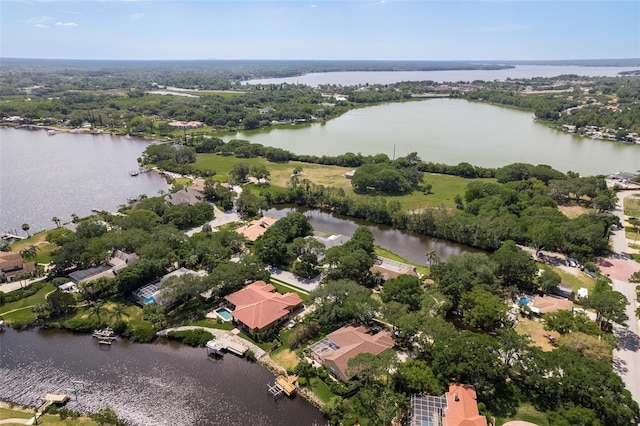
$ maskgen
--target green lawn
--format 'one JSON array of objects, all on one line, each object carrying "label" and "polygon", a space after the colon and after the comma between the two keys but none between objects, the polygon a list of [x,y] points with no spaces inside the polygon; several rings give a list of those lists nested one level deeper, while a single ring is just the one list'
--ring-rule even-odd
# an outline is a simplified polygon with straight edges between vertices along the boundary
[{"label": "green lawn", "polygon": [[290,287],[292,286],[279,280],[270,277],[270,283],[275,287],[277,292],[282,294],[289,293],[294,293],[300,296],[304,303],[308,303],[310,300],[309,295]]},{"label": "green lawn", "polygon": [[[37,292],[31,296],[6,304],[0,307],[0,315],[5,313],[14,309],[24,308],[32,305],[43,304],[46,300],[45,295],[50,292],[55,290],[55,286],[49,282],[41,289]],[[10,317],[6,317],[7,319]]]},{"label": "green lawn", "polygon": [[326,383],[317,377],[314,377],[309,380],[310,387],[314,394],[326,405],[333,397],[338,395],[333,394]]},{"label": "green lawn", "polygon": [[19,240],[13,243],[10,247],[12,252],[18,252],[31,246],[36,246],[37,262],[40,263],[49,263],[51,260],[51,253],[59,247],[46,241],[46,235],[48,231],[42,231],[32,235],[28,238],[23,240]]},{"label": "green lawn", "polygon": [[235,327],[232,322],[222,322],[218,323],[216,319],[206,318],[204,319],[189,323],[188,325],[193,326],[198,326],[216,329],[225,330],[231,330]]},{"label": "green lawn", "polygon": [[[87,418],[72,419],[68,418],[64,420],[60,419],[59,415],[52,415],[46,414],[38,418],[38,424],[43,426],[52,425],[66,426],[81,425],[98,425],[95,422]],[[0,419],[16,418],[27,419],[33,417],[33,412],[25,411],[21,409],[16,409],[0,408]],[[5,425],[19,425],[22,423],[5,423]]]},{"label": "green lawn", "polygon": [[516,420],[520,420],[529,422],[541,426],[549,426],[546,414],[537,410],[530,404],[522,404],[517,410],[515,415],[511,417],[507,418],[497,418],[495,425],[500,426],[509,421]]},{"label": "green lawn", "polygon": [[559,268],[554,268],[548,265],[538,263],[537,265],[541,269],[549,270],[553,270],[560,275],[562,280],[562,284],[570,285],[575,293],[581,287],[587,288],[589,290],[590,294],[595,286],[596,280],[581,272],[578,272],[578,276],[573,274],[565,271]]}]

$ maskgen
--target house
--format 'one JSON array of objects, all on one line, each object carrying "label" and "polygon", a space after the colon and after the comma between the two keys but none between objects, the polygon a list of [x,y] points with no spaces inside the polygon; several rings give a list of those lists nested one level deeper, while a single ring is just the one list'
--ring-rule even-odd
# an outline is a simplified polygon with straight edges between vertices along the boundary
[{"label": "house", "polygon": [[109,260],[99,266],[83,270],[78,270],[68,275],[71,281],[77,284],[92,281],[102,277],[111,278],[115,277],[120,270],[128,266],[135,264],[139,259],[138,255],[134,253],[129,254],[118,250],[114,250]]},{"label": "house", "polygon": [[349,380],[353,375],[347,373],[348,361],[360,354],[367,353],[378,355],[384,351],[390,349],[394,346],[394,342],[390,332],[386,331],[380,331],[374,335],[367,333],[366,327],[345,326],[331,333],[324,339],[311,347],[311,353],[314,360],[330,370],[335,376],[344,381]]},{"label": "house", "polygon": [[7,252],[0,252],[0,282],[8,282],[12,280],[12,278],[19,274],[26,273],[34,274],[35,270],[35,262],[24,262],[22,257],[19,253]]},{"label": "house", "polygon": [[234,319],[240,323],[251,335],[265,330],[279,322],[289,318],[291,313],[302,306],[303,302],[299,295],[292,293],[282,294],[275,292],[275,287],[262,281],[257,281],[238,291],[228,295],[225,298],[230,305]]},{"label": "house", "polygon": [[168,125],[171,129],[176,129],[185,130],[198,128],[203,127],[203,123],[198,121],[192,121],[188,122],[184,121],[172,121],[174,122],[169,122]]},{"label": "house", "polygon": [[379,256],[375,256],[373,265],[371,266],[370,271],[373,274],[380,273],[384,281],[396,278],[401,275],[409,275],[417,277],[420,277],[415,267],[411,265],[389,259]]},{"label": "house", "polygon": [[250,242],[254,242],[261,236],[265,233],[267,229],[273,225],[278,220],[272,217],[262,217],[251,222],[247,225],[236,229],[236,232],[246,237]]},{"label": "house", "polygon": [[470,385],[450,384],[447,392],[442,396],[438,396],[415,394],[411,396],[411,405],[408,424],[410,426],[437,425],[442,426],[487,426],[487,422],[486,417],[479,414],[475,389]]},{"label": "house", "polygon": [[204,197],[202,193],[193,189],[185,188],[174,193],[167,194],[165,197],[165,203],[170,206],[179,205],[188,205],[192,206],[200,202],[204,202]]}]

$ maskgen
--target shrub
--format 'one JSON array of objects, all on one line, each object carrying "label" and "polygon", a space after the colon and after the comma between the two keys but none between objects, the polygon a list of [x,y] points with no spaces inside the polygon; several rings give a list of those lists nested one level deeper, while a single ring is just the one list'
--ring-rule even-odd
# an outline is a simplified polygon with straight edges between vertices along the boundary
[{"label": "shrub", "polygon": [[246,357],[248,361],[253,362],[255,362],[257,359],[255,354],[252,350],[248,350],[246,353]]},{"label": "shrub", "polygon": [[195,330],[172,331],[168,333],[167,337],[171,340],[176,340],[181,341],[186,344],[192,347],[204,347],[208,341],[212,340],[214,337],[210,332],[200,329],[193,329]]},{"label": "shrub", "polygon": [[100,326],[98,319],[93,317],[84,319],[82,318],[75,318],[62,322],[62,327],[73,331],[80,332],[88,332],[92,331]]},{"label": "shrub", "polygon": [[133,342],[144,343],[148,343],[153,341],[156,337],[156,333],[152,327],[142,326],[137,327],[129,328],[125,331],[124,337],[128,337]]}]

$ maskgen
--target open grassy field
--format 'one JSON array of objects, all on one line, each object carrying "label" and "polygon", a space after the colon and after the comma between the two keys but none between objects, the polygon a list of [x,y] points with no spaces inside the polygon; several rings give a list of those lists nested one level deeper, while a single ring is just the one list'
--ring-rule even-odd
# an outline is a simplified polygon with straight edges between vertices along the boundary
[{"label": "open grassy field", "polygon": [[[250,167],[258,164],[265,165],[271,174],[269,184],[270,190],[275,191],[288,185],[294,168],[301,167],[303,171],[299,177],[301,181],[306,179],[315,184],[334,187],[343,189],[347,195],[364,197],[367,195],[356,195],[349,180],[344,177],[345,173],[352,170],[352,168],[296,162],[280,163],[272,163],[263,158],[239,158],[214,154],[198,154],[194,167],[201,169],[207,169],[216,171],[215,180],[224,181],[230,179],[229,172],[236,163],[244,163]],[[408,194],[393,196],[383,196],[388,201],[398,201],[404,210],[417,210],[427,207],[455,207],[454,199],[456,195],[463,195],[467,185],[471,180],[455,176],[425,173],[424,182],[432,185],[431,194],[425,194],[419,190]],[[484,182],[495,182],[495,179],[478,179]]]},{"label": "open grassy field", "polygon": [[409,261],[397,254],[389,250],[382,247],[376,245],[374,248],[374,253],[379,256],[383,257],[400,262],[415,266],[417,271],[423,275],[428,276],[430,272],[430,268],[426,266],[417,264]]},{"label": "open grassy field", "polygon": [[576,205],[572,205],[570,206],[558,206],[558,209],[566,216],[571,219],[575,218],[581,215],[589,212],[594,210],[580,206]]},{"label": "open grassy field", "polygon": [[634,196],[629,196],[624,199],[624,214],[628,216],[640,217],[640,196],[636,195]]},{"label": "open grassy field", "polygon": [[559,268],[555,268],[544,264],[538,263],[537,266],[541,269],[552,270],[559,274],[562,280],[562,284],[570,285],[575,293],[581,287],[587,288],[591,292],[595,286],[595,280],[577,269],[575,269],[575,274],[568,272],[563,269]]},{"label": "open grassy field", "polygon": [[[97,423],[85,417],[74,419],[68,418],[63,420],[57,415],[52,415],[46,414],[38,418],[38,424],[46,426],[49,425],[70,426],[77,425],[97,425]],[[16,407],[12,408],[9,407],[5,408],[0,408],[0,420],[11,419],[9,418],[25,419],[29,419],[33,417],[33,412],[32,410]],[[5,425],[20,425],[23,423],[2,423]]]},{"label": "open grassy field", "polygon": [[312,377],[309,382],[310,387],[315,395],[325,404],[326,404],[330,401],[332,397],[337,396],[333,394],[326,383],[317,377]]}]

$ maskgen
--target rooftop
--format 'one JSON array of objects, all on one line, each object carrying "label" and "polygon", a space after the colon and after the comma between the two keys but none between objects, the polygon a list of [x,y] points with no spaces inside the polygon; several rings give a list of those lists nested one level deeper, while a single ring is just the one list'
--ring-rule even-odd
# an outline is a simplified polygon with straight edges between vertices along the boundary
[{"label": "rooftop", "polygon": [[247,225],[243,227],[237,228],[236,232],[246,237],[250,241],[254,242],[255,241],[266,232],[266,230],[274,224],[278,220],[272,217],[262,217],[251,222]]}]

